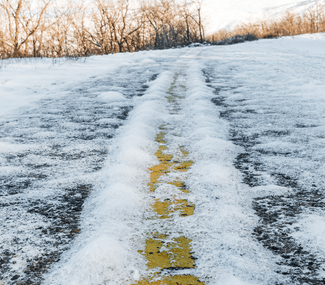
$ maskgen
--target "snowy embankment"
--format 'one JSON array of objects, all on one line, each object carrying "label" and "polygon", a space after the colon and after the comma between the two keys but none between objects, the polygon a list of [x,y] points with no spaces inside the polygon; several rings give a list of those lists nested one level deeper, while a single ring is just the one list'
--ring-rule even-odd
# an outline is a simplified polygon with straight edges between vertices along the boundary
[{"label": "snowy embankment", "polygon": [[144,238],[144,229],[141,221],[144,207],[148,198],[144,190],[149,180],[148,168],[154,164],[155,145],[154,140],[159,125],[164,116],[161,112],[162,99],[171,79],[170,73],[166,72],[158,77],[142,97],[135,97],[134,108],[124,126],[120,128],[118,133],[112,143],[109,151],[110,155],[101,172],[101,183],[89,198],[84,207],[81,226],[82,232],[76,240],[71,251],[66,253],[66,260],[61,261],[44,283],[55,284],[101,284],[105,282],[109,284],[124,284],[128,281],[138,278],[140,269],[146,266],[138,251],[137,243]]},{"label": "snowy embankment", "polygon": [[37,59],[33,58],[27,59],[12,59],[2,60],[0,64],[0,69],[1,73],[0,80],[0,91],[1,97],[0,114],[10,113],[10,111],[47,97],[55,96],[57,98],[69,94],[70,90],[76,88],[76,86],[85,80],[89,80],[92,77],[100,78],[111,74],[122,66],[130,64],[132,60],[127,54],[122,55],[108,56],[100,56],[84,59]]},{"label": "snowy embankment", "polygon": [[[324,173],[323,158],[325,150],[323,130],[325,126],[324,81],[325,68],[324,59],[325,34],[316,34],[273,40],[264,40],[232,46],[189,48],[89,58],[85,61],[47,66],[44,60],[32,68],[27,64],[13,63],[0,71],[0,112],[1,135],[0,140],[1,198],[1,259],[0,280],[6,284],[113,284],[159,284],[153,280],[192,280],[190,284],[246,285],[251,284],[322,284],[325,262],[323,254],[325,214]],[[19,100],[17,108],[12,99]]]}]

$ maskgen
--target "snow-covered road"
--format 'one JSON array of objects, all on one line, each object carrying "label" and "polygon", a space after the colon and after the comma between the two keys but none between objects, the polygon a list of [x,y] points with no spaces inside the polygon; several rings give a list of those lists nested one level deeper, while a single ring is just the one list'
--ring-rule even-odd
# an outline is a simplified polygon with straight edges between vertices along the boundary
[{"label": "snow-covered road", "polygon": [[324,240],[325,224],[324,164],[325,154],[325,52],[325,34],[262,41],[230,46],[188,48],[160,51],[152,51],[90,58],[84,61],[54,63],[46,60],[2,64],[0,76],[0,284],[77,284],[212,284],[225,285],[324,284],[325,276]]}]

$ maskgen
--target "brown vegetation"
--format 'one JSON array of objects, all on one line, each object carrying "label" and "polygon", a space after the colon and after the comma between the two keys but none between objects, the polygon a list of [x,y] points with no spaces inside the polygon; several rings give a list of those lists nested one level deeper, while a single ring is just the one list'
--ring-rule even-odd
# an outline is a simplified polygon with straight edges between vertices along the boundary
[{"label": "brown vegetation", "polygon": [[317,5],[315,9],[308,9],[305,13],[301,14],[296,14],[291,12],[287,12],[284,16],[277,20],[266,20],[254,23],[242,24],[238,25],[235,29],[231,30],[221,30],[211,36],[208,37],[208,40],[213,42],[220,41],[227,39],[232,38],[239,35],[252,35],[258,38],[272,38],[284,36],[292,36],[301,34],[325,32],[325,6]]},{"label": "brown vegetation", "polygon": [[51,0],[40,0],[36,3],[30,0],[0,0],[0,58],[41,57],[85,56],[95,54],[104,54],[120,52],[130,52],[149,49],[160,49],[186,45],[195,42],[204,42],[204,30],[201,18],[201,0],[191,1],[184,0],[182,4],[174,0],[144,0],[136,7],[130,7],[129,0],[90,0],[86,3],[72,0],[63,5]]}]

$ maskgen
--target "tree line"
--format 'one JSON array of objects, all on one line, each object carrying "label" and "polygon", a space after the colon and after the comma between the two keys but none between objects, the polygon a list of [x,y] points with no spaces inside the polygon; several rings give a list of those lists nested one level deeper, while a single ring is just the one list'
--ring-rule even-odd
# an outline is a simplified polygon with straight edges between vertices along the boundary
[{"label": "tree line", "polygon": [[313,8],[311,8],[302,13],[298,13],[288,12],[278,19],[265,20],[252,23],[244,23],[237,25],[233,30],[221,30],[208,37],[208,40],[213,42],[225,40],[240,35],[252,35],[258,38],[274,38],[284,36],[293,36],[303,34],[325,32],[325,5],[318,4]]},{"label": "tree line", "polygon": [[90,0],[78,1],[34,0],[0,0],[0,58],[39,57],[75,57],[106,54],[120,52],[131,52],[150,49],[162,49],[186,45],[196,42],[203,42],[205,38],[204,27],[202,22],[201,11],[202,0],[196,0],[192,1],[186,0],[182,2],[174,0],[143,0],[139,2],[130,4],[129,0]]}]

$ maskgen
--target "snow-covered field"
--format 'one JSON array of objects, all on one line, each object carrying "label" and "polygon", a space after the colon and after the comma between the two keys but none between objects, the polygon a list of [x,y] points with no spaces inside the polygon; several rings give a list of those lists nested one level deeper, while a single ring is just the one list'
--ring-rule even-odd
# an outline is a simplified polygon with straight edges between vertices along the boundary
[{"label": "snow-covered field", "polygon": [[202,284],[225,285],[324,284],[325,272],[324,244],[325,218],[324,170],[325,146],[325,80],[325,33],[252,42],[230,46],[187,48],[92,57],[82,60],[9,60],[1,62],[0,83],[0,284],[81,284],[177,284]]},{"label": "snow-covered field", "polygon": [[260,20],[271,19],[277,18],[282,16],[287,12],[291,12],[298,13],[305,12],[309,9],[315,8],[317,4],[323,5],[325,4],[325,0],[229,0],[225,1],[207,0],[203,0],[202,9],[202,13],[207,23],[207,34],[210,34],[224,28],[233,28],[238,24],[243,22],[245,23],[249,22],[249,23]]}]

